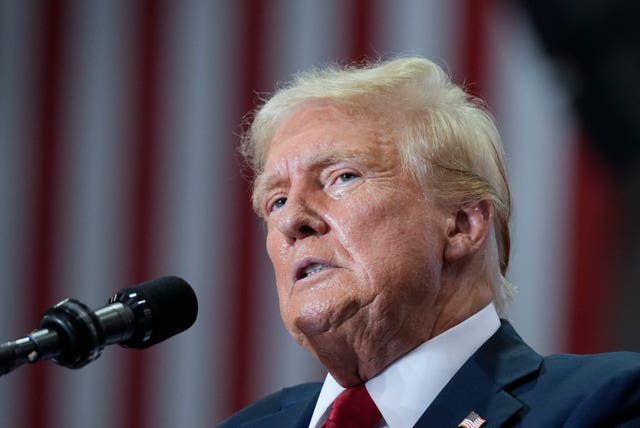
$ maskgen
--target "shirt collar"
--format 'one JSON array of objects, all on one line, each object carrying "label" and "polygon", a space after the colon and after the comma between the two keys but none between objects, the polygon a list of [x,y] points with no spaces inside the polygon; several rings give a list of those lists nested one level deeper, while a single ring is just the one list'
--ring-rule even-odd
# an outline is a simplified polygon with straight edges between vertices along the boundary
[{"label": "shirt collar", "polygon": [[[394,362],[378,375],[367,382],[366,387],[382,414],[384,421],[380,426],[391,428],[413,426],[440,392],[473,353],[499,329],[500,320],[492,303],[462,322],[417,347]],[[321,390],[309,427],[316,428],[325,420],[332,402],[344,390],[329,373]]]}]

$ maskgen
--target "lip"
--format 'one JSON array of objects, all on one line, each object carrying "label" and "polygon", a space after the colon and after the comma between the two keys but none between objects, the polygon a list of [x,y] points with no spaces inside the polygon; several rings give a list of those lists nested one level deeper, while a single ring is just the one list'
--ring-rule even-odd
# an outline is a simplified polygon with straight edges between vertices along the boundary
[{"label": "lip", "polygon": [[304,279],[313,277],[319,273],[317,273],[309,277],[303,276],[303,272],[310,266],[316,264],[324,266],[323,270],[335,267],[332,263],[325,259],[318,257],[312,256],[308,256],[301,259],[296,262],[292,271],[292,282],[295,283]]}]

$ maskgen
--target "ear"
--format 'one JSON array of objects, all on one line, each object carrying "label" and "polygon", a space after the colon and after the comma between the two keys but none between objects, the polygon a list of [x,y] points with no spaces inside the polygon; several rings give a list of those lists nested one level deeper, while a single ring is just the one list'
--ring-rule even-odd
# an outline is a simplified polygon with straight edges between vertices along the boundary
[{"label": "ear", "polygon": [[467,207],[460,208],[455,214],[455,219],[449,223],[449,228],[444,253],[445,262],[451,264],[477,252],[482,246],[490,232],[494,214],[492,203],[488,200],[482,200],[477,203]]}]

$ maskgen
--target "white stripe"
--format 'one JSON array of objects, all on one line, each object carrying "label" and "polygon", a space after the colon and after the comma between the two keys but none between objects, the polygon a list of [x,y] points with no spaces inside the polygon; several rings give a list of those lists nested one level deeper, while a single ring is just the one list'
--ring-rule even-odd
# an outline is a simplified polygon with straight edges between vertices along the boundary
[{"label": "white stripe", "polygon": [[236,52],[230,38],[237,12],[233,6],[194,1],[170,4],[160,46],[166,49],[166,61],[162,64],[159,102],[162,107],[160,111],[158,139],[160,154],[158,173],[155,182],[159,189],[157,243],[153,257],[157,274],[176,274],[184,277],[194,287],[200,303],[198,320],[190,330],[158,346],[157,354],[159,371],[154,374],[154,387],[149,392],[154,407],[150,413],[150,426],[159,427],[194,426],[211,426],[225,404],[228,371],[225,366],[229,352],[223,345],[228,342],[229,322],[228,294],[230,269],[242,269],[242,264],[229,259],[229,249],[234,243],[233,231],[229,229],[235,195],[231,193],[230,178],[236,174],[234,132],[237,126],[233,104],[238,98],[233,89],[242,84],[234,81],[236,74],[228,69]]},{"label": "white stripe", "polygon": [[454,13],[455,9],[452,5],[453,0],[400,0],[392,2],[376,0],[377,9],[375,31],[372,37],[379,52],[382,56],[405,55],[415,54],[425,56],[446,68],[456,59],[457,38],[460,33]]},{"label": "white stripe", "polygon": [[496,104],[494,108],[506,147],[513,191],[513,238],[511,266],[507,277],[520,289],[510,311],[520,334],[538,351],[545,353],[563,351],[565,302],[568,258],[568,203],[570,176],[570,153],[573,133],[567,95],[559,84],[543,53],[532,37],[531,29],[516,10],[504,9],[504,15],[497,14],[491,18],[491,47],[489,64],[495,64],[491,77],[490,93]]},{"label": "white stripe", "polygon": [[349,31],[351,25],[349,12],[351,7],[351,2],[344,2],[340,0],[329,0],[325,1],[305,0],[292,2],[287,0],[278,0],[274,2],[269,2],[272,6],[267,9],[268,17],[265,36],[268,41],[268,55],[265,56],[273,76],[272,81],[267,81],[271,89],[279,81],[286,81],[295,73],[299,71],[306,71],[311,67],[326,63],[332,63],[344,59],[351,37]]},{"label": "white stripe", "polygon": [[[55,239],[55,283],[61,286],[55,294],[61,297],[74,297],[93,308],[104,306],[110,294],[127,285],[122,282],[126,253],[120,248],[128,195],[128,186],[122,159],[129,157],[126,130],[126,107],[131,104],[126,86],[122,84],[129,72],[125,66],[131,44],[130,28],[123,19],[130,9],[124,1],[79,3],[71,12],[65,37],[66,64],[63,84],[64,96],[60,99],[61,113],[60,157],[61,161],[59,199],[56,203],[56,218],[60,220]],[[112,374],[118,373],[117,356],[110,346],[99,360],[77,372],[61,368],[54,371],[55,380],[49,399],[53,400],[51,425],[61,427],[117,427],[125,416],[117,411],[116,388],[122,387],[122,379]]]},{"label": "white stripe", "polygon": [[[29,295],[22,291],[26,286],[24,274],[28,271],[27,248],[31,241],[29,232],[29,199],[24,197],[31,188],[32,164],[32,148],[26,143],[32,141],[32,125],[29,120],[34,104],[33,82],[34,58],[31,53],[37,50],[35,39],[37,32],[33,32],[34,12],[34,2],[20,2],[1,0],[0,5],[0,202],[3,206],[0,210],[0,342],[17,339],[37,326],[27,324],[27,315],[31,314]],[[23,416],[24,404],[18,399],[26,396],[23,390],[28,387],[24,376],[29,367],[22,367],[0,379],[0,412],[3,427],[19,427],[24,425]]]}]

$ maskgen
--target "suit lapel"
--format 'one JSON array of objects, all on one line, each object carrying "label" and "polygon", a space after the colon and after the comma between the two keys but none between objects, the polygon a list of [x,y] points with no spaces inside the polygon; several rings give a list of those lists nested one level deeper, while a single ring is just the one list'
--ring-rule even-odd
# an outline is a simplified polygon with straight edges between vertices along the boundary
[{"label": "suit lapel", "polygon": [[543,358],[526,345],[507,321],[503,321],[501,327],[461,368],[425,412],[415,426],[425,428],[431,426],[456,427],[470,411],[474,411],[487,420],[487,427],[500,427],[522,408],[523,404],[508,392],[510,385],[526,381],[527,377],[535,376]]},{"label": "suit lapel", "polygon": [[310,396],[307,394],[294,393],[291,389],[283,389],[281,399],[281,409],[279,411],[241,425],[240,428],[307,428],[317,401],[321,384],[317,384],[315,393]]}]

